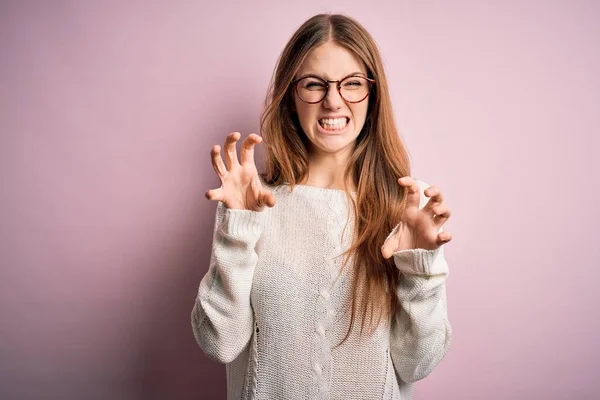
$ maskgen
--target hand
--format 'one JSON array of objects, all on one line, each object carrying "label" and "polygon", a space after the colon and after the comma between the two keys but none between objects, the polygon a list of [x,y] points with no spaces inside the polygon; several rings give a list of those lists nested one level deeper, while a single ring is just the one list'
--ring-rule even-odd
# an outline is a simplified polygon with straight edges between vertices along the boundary
[{"label": "hand", "polygon": [[428,202],[423,208],[419,210],[420,198],[420,188],[417,182],[410,176],[399,178],[398,183],[407,189],[407,205],[397,232],[388,239],[381,248],[382,254],[386,260],[396,252],[402,250],[420,248],[428,250],[434,250],[452,239],[452,235],[447,231],[438,232],[451,215],[450,211],[445,203],[440,190],[435,186],[431,186],[424,191],[425,195],[430,198]]},{"label": "hand", "polygon": [[265,206],[273,207],[275,203],[275,197],[262,186],[254,160],[254,146],[262,141],[262,137],[251,133],[243,142],[241,148],[241,165],[238,160],[236,144],[242,135],[238,132],[234,132],[227,136],[224,147],[226,166],[221,157],[220,146],[216,145],[212,148],[211,153],[212,164],[221,181],[221,187],[207,191],[205,195],[208,200],[223,202],[226,208],[235,209],[242,209],[256,211],[262,211]]}]

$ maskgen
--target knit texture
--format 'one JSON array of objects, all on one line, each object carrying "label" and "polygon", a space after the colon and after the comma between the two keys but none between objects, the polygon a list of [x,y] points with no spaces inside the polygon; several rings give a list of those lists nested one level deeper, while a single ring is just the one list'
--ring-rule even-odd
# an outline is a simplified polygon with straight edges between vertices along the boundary
[{"label": "knit texture", "polygon": [[[208,271],[201,281],[191,316],[191,322],[195,339],[207,356],[226,365],[228,399],[391,399],[412,399],[413,383],[426,377],[448,352],[451,339],[451,328],[447,318],[445,281],[448,275],[448,266],[443,254],[443,246],[435,250],[413,249],[394,253],[394,263],[403,274],[398,287],[399,306],[389,320],[382,321],[373,335],[359,337],[360,315],[355,322],[355,328],[344,345],[334,348],[344,337],[348,329],[352,282],[352,268],[341,269],[343,259],[339,256],[351,243],[355,223],[344,191],[299,185],[292,191],[286,185],[269,188],[277,200],[276,205],[261,212],[228,209],[218,202],[212,252]],[[428,201],[423,192],[429,185],[418,180],[421,191],[421,209]]]}]

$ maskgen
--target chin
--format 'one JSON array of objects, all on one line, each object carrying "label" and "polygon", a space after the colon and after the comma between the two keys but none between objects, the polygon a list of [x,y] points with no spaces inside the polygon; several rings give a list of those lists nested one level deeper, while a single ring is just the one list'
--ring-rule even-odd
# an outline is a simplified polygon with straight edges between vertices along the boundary
[{"label": "chin", "polygon": [[339,137],[335,138],[332,137],[326,140],[318,140],[313,143],[314,147],[320,151],[326,153],[333,154],[345,151],[350,147],[354,145],[356,138],[349,139],[344,137]]}]

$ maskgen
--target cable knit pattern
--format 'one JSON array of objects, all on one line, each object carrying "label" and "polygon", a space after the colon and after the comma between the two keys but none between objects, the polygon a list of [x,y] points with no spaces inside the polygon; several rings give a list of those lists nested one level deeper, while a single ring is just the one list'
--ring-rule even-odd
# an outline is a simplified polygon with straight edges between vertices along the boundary
[{"label": "cable knit pattern", "polygon": [[[217,207],[212,252],[208,271],[201,281],[191,316],[192,327],[196,340],[208,357],[227,364],[228,399],[412,399],[412,383],[427,376],[442,359],[450,346],[451,330],[447,316],[445,282],[449,272],[442,247],[435,250],[414,249],[394,252],[394,262],[403,274],[397,289],[400,305],[388,321],[383,321],[372,336],[359,337],[357,328],[343,345],[333,348],[345,335],[349,322],[353,259],[342,272],[342,253],[351,245],[354,223],[348,199],[343,191],[299,185],[292,191],[286,185],[269,188],[278,199],[275,207],[259,212],[226,209],[221,202]],[[421,208],[428,201],[423,192],[429,185],[418,180],[421,190]],[[360,318],[356,318],[355,328],[359,327]]]}]

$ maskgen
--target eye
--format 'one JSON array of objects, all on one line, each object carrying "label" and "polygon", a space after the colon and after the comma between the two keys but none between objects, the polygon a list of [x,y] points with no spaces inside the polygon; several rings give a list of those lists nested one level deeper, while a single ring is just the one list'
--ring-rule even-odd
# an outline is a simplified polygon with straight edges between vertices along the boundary
[{"label": "eye", "polygon": [[308,81],[303,85],[306,89],[313,90],[321,90],[325,88],[325,86],[322,82],[314,80],[310,81]]},{"label": "eye", "polygon": [[346,85],[351,86],[360,86],[362,83],[359,81],[349,81],[351,82],[347,82]]},{"label": "eye", "polygon": [[347,89],[356,89],[361,87],[365,84],[364,83],[361,79],[352,79],[348,81],[346,81],[343,83],[343,87]]}]

